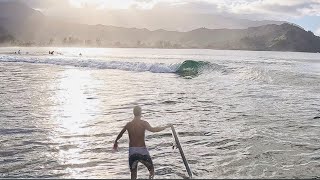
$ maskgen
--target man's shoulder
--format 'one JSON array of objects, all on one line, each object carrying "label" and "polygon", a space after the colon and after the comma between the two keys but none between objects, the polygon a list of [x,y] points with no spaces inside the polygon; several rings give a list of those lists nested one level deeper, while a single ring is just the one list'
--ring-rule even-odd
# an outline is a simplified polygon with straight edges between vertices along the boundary
[{"label": "man's shoulder", "polygon": [[126,129],[129,125],[130,127],[131,122],[127,122],[125,125]]}]

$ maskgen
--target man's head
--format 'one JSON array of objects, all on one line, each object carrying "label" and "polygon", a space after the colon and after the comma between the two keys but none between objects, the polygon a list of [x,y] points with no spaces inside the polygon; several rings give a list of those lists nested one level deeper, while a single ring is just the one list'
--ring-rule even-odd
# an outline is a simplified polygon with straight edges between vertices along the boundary
[{"label": "man's head", "polygon": [[136,116],[141,116],[141,107],[139,106],[135,106],[133,110],[133,111],[134,116],[138,117]]}]

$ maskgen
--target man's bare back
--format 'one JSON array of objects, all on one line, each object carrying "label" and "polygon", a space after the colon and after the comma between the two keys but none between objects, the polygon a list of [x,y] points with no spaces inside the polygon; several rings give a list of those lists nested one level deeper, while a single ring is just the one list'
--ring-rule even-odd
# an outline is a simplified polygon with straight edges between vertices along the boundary
[{"label": "man's bare back", "polygon": [[129,147],[145,147],[145,137],[146,123],[148,122],[141,120],[132,120],[131,122],[127,123],[126,128],[128,132],[129,136]]}]

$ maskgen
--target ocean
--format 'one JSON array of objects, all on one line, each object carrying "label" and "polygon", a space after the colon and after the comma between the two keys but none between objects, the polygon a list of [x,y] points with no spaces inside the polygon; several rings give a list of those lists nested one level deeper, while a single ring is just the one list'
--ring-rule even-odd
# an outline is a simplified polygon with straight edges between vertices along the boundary
[{"label": "ocean", "polygon": [[[119,142],[119,152],[112,152],[113,142],[123,126],[133,118],[132,109],[136,104],[142,107],[142,118],[154,126],[159,126],[172,123],[178,133],[183,150],[195,178],[320,178],[320,54],[315,53],[217,50],[199,49],[135,49],[73,48],[31,48],[12,47],[0,49],[0,178],[131,178],[128,163],[128,136],[126,132]],[[178,150],[171,147],[174,143],[170,128],[158,133],[146,132],[146,143],[150,151],[155,168],[155,178],[187,178],[187,173]],[[137,178],[148,178],[148,170],[140,164]],[[53,49],[55,55],[48,55]]]}]

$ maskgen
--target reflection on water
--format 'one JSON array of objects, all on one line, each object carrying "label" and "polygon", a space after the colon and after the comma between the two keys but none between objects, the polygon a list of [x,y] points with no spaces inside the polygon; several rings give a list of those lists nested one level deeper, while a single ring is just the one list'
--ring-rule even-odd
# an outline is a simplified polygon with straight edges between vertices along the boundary
[{"label": "reflection on water", "polygon": [[[92,78],[90,71],[82,71],[78,69],[67,69],[56,76],[60,77],[52,84],[52,88],[56,90],[55,95],[51,98],[57,106],[51,109],[52,120],[55,124],[52,135],[50,138],[54,143],[59,145],[60,148],[57,156],[58,160],[61,165],[67,165],[66,171],[69,175],[70,178],[79,178],[84,176],[80,172],[79,168],[70,166],[68,165],[79,165],[88,163],[90,160],[80,152],[84,149],[87,149],[88,142],[82,138],[74,138],[72,137],[91,135],[95,128],[90,128],[90,124],[94,121],[96,115],[99,114],[99,99],[95,98],[97,95],[94,90],[92,85],[96,84],[96,79]],[[64,137],[71,137],[69,138],[62,138]]]},{"label": "reflection on water", "polygon": [[52,115],[59,124],[59,127],[62,133],[77,134],[84,134],[86,129],[81,127],[86,125],[96,117],[92,112],[99,112],[99,99],[92,99],[97,95],[89,88],[92,88],[91,84],[94,84],[95,79],[91,77],[90,72],[88,71],[82,71],[75,69],[69,69],[64,71],[58,76],[62,77],[58,79],[54,83],[56,91],[55,96],[51,97],[58,105],[52,111]]}]

